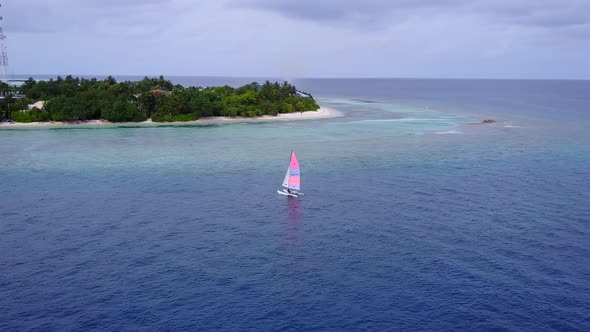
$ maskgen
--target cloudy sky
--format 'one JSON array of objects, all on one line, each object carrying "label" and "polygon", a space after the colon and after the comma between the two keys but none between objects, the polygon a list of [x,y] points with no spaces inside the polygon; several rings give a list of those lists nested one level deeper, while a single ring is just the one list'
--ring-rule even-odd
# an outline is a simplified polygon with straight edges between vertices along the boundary
[{"label": "cloudy sky", "polygon": [[316,77],[403,77],[556,78],[590,79],[590,0],[314,0],[0,0],[11,74],[97,74]]}]

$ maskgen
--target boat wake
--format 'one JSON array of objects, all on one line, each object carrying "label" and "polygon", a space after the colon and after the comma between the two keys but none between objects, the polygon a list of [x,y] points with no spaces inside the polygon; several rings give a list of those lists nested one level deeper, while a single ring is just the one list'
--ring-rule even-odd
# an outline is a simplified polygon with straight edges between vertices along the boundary
[{"label": "boat wake", "polygon": [[435,132],[435,134],[442,135],[457,134],[461,134],[462,132],[458,130],[447,130],[449,131],[445,131]]}]

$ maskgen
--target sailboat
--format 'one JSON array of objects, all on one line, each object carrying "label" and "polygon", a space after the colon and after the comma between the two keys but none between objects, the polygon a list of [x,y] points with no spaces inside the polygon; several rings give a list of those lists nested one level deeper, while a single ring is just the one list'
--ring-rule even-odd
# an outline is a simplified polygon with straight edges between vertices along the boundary
[{"label": "sailboat", "polygon": [[292,197],[296,197],[304,195],[300,191],[299,193],[301,183],[300,178],[300,169],[298,161],[295,152],[291,151],[290,163],[284,178],[282,185],[283,189],[281,190],[277,190],[278,194],[285,195]]}]

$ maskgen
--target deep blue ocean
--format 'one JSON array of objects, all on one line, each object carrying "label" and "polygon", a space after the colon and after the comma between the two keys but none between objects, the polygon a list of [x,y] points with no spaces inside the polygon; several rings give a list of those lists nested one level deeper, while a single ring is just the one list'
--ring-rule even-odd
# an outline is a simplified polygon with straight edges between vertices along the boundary
[{"label": "deep blue ocean", "polygon": [[[182,331],[590,331],[590,81],[415,80],[393,79],[311,79],[294,81],[297,87],[314,95],[321,105],[341,111],[342,117],[318,120],[176,126],[0,130],[0,331]],[[277,195],[293,148],[301,163],[303,197],[295,199]],[[174,77],[175,83],[200,85],[245,84],[254,79]],[[479,124],[488,117],[498,121],[492,125]]]}]

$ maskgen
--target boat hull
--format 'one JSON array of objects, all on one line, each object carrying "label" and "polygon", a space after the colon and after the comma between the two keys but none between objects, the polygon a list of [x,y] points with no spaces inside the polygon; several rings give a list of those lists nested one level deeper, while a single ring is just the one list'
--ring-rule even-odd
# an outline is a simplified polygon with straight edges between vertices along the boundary
[{"label": "boat hull", "polygon": [[277,193],[283,195],[291,197],[297,197],[300,195],[293,193],[289,193],[285,191],[277,190]]}]

